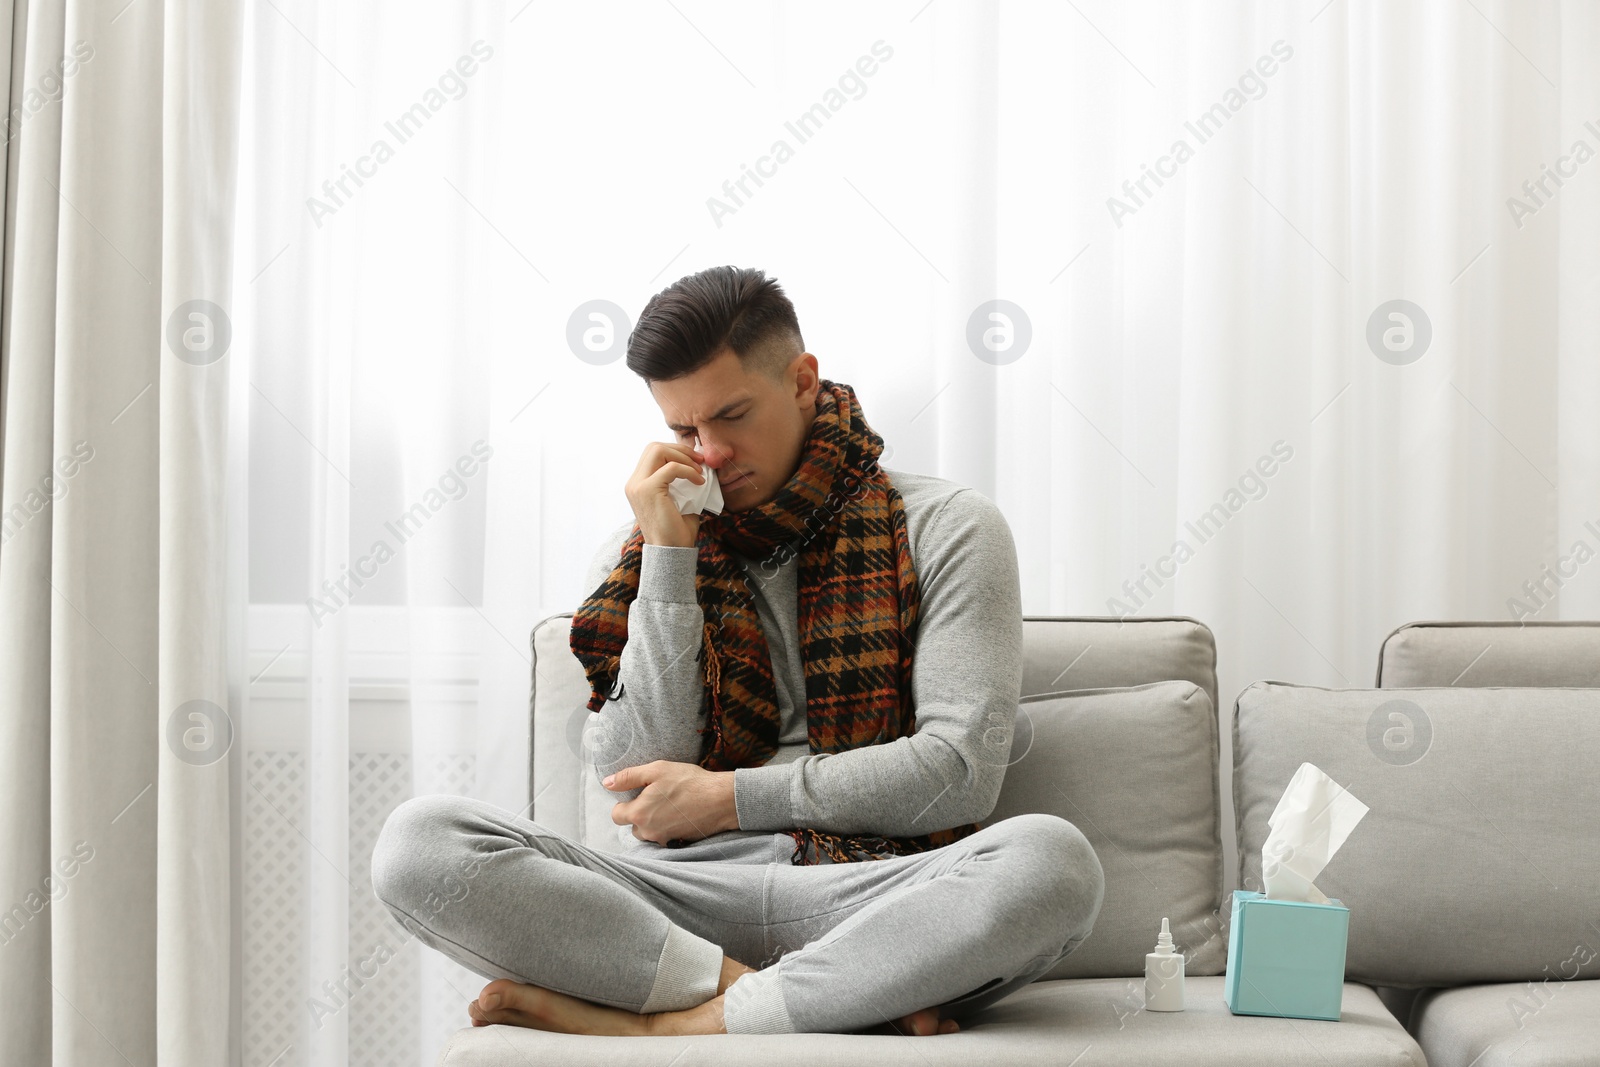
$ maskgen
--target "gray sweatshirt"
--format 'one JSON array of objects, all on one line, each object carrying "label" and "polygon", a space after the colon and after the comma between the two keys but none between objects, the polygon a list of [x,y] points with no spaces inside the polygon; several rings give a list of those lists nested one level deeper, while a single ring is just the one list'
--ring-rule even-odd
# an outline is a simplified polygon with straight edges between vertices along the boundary
[{"label": "gray sweatshirt", "polygon": [[[1022,624],[1019,570],[1013,536],[999,507],[976,490],[934,476],[884,469],[903,498],[913,561],[923,601],[912,671],[916,732],[891,742],[838,753],[809,753],[798,618],[798,558],[781,566],[733,553],[744,568],[771,655],[781,725],[778,750],[765,765],[734,770],[738,827],[725,837],[767,837],[801,825],[836,833],[914,836],[985,819],[996,805],[1008,759],[1022,683]],[[638,594],[629,611],[627,640],[620,657],[621,694],[585,722],[585,743],[599,776],[657,760],[698,763],[706,717],[701,711],[704,686],[698,659],[704,621],[695,593],[696,548],[644,544]],[[596,553],[585,579],[585,590],[594,591],[620,560],[621,547],[634,527],[632,520],[612,533]],[[625,848],[665,846],[635,838],[628,823],[618,830]],[[793,843],[786,835],[772,854],[786,860]],[[636,798],[643,789],[612,791],[620,802]]]}]

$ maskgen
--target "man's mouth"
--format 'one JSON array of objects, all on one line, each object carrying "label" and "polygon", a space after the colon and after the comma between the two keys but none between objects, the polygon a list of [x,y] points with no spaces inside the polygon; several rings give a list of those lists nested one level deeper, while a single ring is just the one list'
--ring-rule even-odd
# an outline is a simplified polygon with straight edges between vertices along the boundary
[{"label": "man's mouth", "polygon": [[749,482],[749,472],[742,472],[732,478],[719,476],[719,486],[725,489],[742,487]]}]

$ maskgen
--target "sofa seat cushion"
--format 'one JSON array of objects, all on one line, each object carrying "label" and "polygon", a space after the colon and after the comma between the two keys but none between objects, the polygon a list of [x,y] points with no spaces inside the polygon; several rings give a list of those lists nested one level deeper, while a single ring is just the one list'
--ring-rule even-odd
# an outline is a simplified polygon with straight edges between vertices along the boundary
[{"label": "sofa seat cushion", "polygon": [[1096,1067],[1182,1064],[1186,1067],[1275,1067],[1288,1063],[1314,1063],[1322,1067],[1427,1067],[1419,1047],[1366,985],[1346,984],[1339,1022],[1232,1015],[1223,1001],[1223,977],[1186,978],[1185,1010],[1174,1014],[1142,1010],[1142,979],[1082,979],[1036,981],[974,1015],[961,1033],[910,1037],[882,1026],[851,1034],[723,1035],[677,1038],[597,1038],[501,1026],[464,1028],[445,1046],[438,1067],[518,1067],[549,1063],[575,1067],[658,1067],[670,1063],[740,1067],[944,1067],[1092,1064]]},{"label": "sofa seat cushion", "polygon": [[[1426,991],[1418,997],[1410,1023],[1431,1067],[1577,1067],[1594,1064],[1600,1057],[1600,980],[1581,978],[1561,980],[1560,973],[1577,973],[1575,962],[1546,981],[1466,986]],[[1594,971],[1597,964],[1591,951],[1584,971]]]}]

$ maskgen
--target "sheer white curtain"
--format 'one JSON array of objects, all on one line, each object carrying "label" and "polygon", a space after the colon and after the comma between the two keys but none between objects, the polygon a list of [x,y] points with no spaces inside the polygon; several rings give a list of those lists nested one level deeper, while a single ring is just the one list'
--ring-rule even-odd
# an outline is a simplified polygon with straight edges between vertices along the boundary
[{"label": "sheer white curtain", "polygon": [[1600,443],[1591,414],[1600,400],[1600,90],[1598,17],[1588,2],[960,3],[848,4],[330,5],[274,0],[251,16],[237,288],[240,345],[251,361],[251,703],[244,730],[242,1029],[246,1062],[429,1062],[482,981],[406,944],[372,901],[365,866],[382,816],[411,792],[456,791],[527,810],[527,635],[534,622],[575,605],[594,545],[630,514],[620,488],[645,441],[665,434],[657,408],[620,359],[632,318],[650,295],[683,274],[724,262],[762,267],[785,283],[825,376],[854,384],[895,468],[926,471],[977,487],[1005,509],[1019,545],[1028,614],[1192,614],[1216,631],[1224,700],[1257,677],[1368,686],[1383,633],[1418,617],[1593,616],[1600,584],[1574,545],[1600,546]]}]

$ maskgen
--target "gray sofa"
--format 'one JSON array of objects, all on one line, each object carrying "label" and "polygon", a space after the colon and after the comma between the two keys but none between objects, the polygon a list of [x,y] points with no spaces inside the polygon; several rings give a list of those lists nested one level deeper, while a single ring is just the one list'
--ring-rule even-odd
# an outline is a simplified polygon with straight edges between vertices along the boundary
[{"label": "gray sofa", "polygon": [[[1407,991],[1383,989],[1379,992],[1418,1040],[1430,1064],[1440,1067],[1491,1067],[1513,1063],[1521,1067],[1566,1067],[1600,1061],[1600,974],[1600,876],[1595,871],[1600,848],[1600,809],[1594,802],[1600,752],[1593,723],[1557,719],[1559,732],[1527,746],[1528,755],[1550,759],[1554,765],[1498,757],[1495,776],[1512,784],[1518,803],[1510,806],[1519,817],[1570,804],[1549,840],[1587,864],[1587,870],[1564,868],[1576,877],[1560,877],[1555,870],[1528,867],[1527,880],[1537,886],[1553,875],[1564,884],[1553,895],[1575,895],[1581,904],[1577,920],[1535,915],[1535,921],[1550,923],[1556,936],[1553,957],[1522,968],[1513,981],[1468,982],[1445,974],[1448,981]],[[1505,689],[1503,706],[1517,715],[1521,688],[1600,689],[1600,623],[1586,621],[1516,622],[1435,622],[1408,623],[1389,634],[1380,651],[1375,684],[1384,689],[1443,687]],[[1480,817],[1496,824],[1488,846],[1532,864],[1528,843],[1506,839],[1515,830],[1470,787]],[[1510,892],[1510,885],[1476,884],[1492,907],[1538,912],[1540,902]],[[1550,774],[1563,768],[1585,767],[1579,793],[1562,794]],[[1577,693],[1568,714],[1582,714],[1587,694]],[[1519,714],[1519,731],[1530,726]]]},{"label": "gray sofa", "polygon": [[[659,1067],[666,1063],[939,1065],[948,1064],[1269,1064],[1486,1066],[1493,1063],[1552,1065],[1600,1062],[1600,983],[1600,958],[1578,966],[1576,982],[1539,982],[1553,973],[1574,972],[1571,941],[1600,946],[1600,883],[1593,760],[1600,750],[1600,627],[1419,624],[1397,630],[1382,647],[1378,688],[1336,690],[1269,681],[1248,686],[1231,709],[1237,827],[1222,825],[1215,642],[1196,619],[1026,618],[1024,682],[1005,785],[988,823],[1026,812],[1050,812],[1077,824],[1095,847],[1106,873],[1105,901],[1091,938],[1046,975],[984,1011],[959,1034],[907,1038],[884,1026],[856,1033],[639,1039],[583,1037],[501,1026],[461,1029],[441,1051],[441,1067],[518,1067],[529,1064]],[[1242,888],[1258,888],[1266,817],[1300,760],[1314,761],[1373,809],[1317,883],[1352,909],[1341,1019],[1337,1022],[1230,1014],[1222,997],[1230,905],[1223,893],[1223,834],[1237,835]],[[601,850],[619,850],[611,799],[581,758],[586,682],[568,647],[569,613],[546,618],[534,630],[532,818]],[[1165,915],[1187,960],[1185,1012],[1142,1011],[1143,960]],[[1507,1014],[1506,1000],[1526,997],[1531,1011]]]}]

